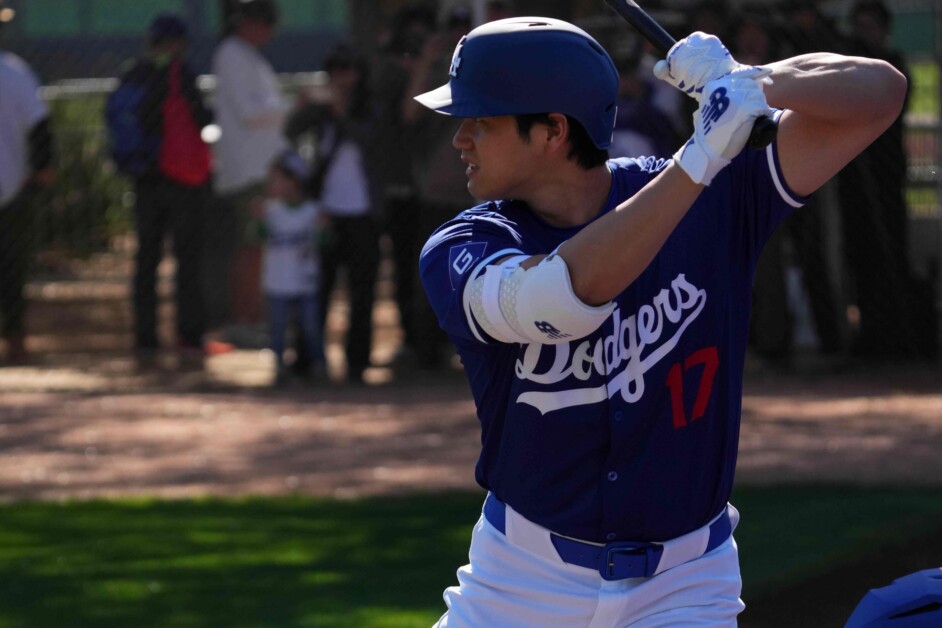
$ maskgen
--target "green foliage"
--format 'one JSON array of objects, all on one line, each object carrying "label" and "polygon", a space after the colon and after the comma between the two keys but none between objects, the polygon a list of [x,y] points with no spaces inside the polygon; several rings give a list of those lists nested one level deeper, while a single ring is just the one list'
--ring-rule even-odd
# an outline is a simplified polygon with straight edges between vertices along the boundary
[{"label": "green foliage", "polygon": [[104,95],[98,94],[53,100],[50,104],[54,134],[57,142],[57,180],[53,187],[38,194],[34,200],[38,247],[64,248],[77,255],[85,255],[104,249],[114,235],[125,232],[131,228],[132,220],[128,196],[130,187],[127,179],[115,173],[108,160],[107,140],[103,124]]}]

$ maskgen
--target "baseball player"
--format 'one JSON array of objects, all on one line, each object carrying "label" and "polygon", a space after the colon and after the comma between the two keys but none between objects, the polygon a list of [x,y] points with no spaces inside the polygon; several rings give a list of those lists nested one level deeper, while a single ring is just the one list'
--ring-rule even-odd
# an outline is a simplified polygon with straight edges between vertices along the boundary
[{"label": "baseball player", "polygon": [[[696,33],[677,43],[656,73],[698,100],[694,135],[669,161],[643,157],[608,160],[618,76],[606,51],[585,32],[559,19],[528,17],[497,21],[475,28],[456,46],[447,85],[416,98],[429,108],[462,118],[453,142],[467,171],[469,191],[483,202],[441,226],[426,243],[420,257],[421,280],[441,324],[456,345],[468,377],[482,427],[482,447],[475,478],[488,492],[470,547],[470,564],[458,570],[458,585],[445,590],[447,609],[438,627],[732,626],[743,608],[735,529],[739,513],[728,503],[735,469],[752,274],[763,244],[780,221],[882,131],[900,111],[906,79],[884,62],[831,55],[805,55],[760,68],[739,66],[717,38]],[[742,150],[755,118],[772,114],[779,122],[778,140],[764,150]]]}]

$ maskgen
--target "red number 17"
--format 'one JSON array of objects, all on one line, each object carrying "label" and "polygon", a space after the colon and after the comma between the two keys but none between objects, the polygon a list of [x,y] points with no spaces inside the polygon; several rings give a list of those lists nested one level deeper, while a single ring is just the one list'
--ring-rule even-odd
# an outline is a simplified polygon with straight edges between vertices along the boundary
[{"label": "red number 17", "polygon": [[713,382],[719,363],[718,353],[716,346],[710,346],[699,350],[688,356],[683,362],[674,364],[669,371],[666,384],[670,389],[673,420],[673,425],[676,430],[688,425],[684,405],[684,384],[683,379],[684,373],[694,367],[702,364],[703,368],[697,393],[690,420],[691,422],[700,418],[704,415],[711,395]]}]

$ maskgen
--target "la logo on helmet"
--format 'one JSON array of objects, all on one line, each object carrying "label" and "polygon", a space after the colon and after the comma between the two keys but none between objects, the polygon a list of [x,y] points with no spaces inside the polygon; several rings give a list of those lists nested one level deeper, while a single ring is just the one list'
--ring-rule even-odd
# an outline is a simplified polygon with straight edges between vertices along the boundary
[{"label": "la logo on helmet", "polygon": [[453,77],[457,77],[461,62],[461,51],[467,37],[465,35],[459,42],[454,53],[449,71],[449,75]]}]

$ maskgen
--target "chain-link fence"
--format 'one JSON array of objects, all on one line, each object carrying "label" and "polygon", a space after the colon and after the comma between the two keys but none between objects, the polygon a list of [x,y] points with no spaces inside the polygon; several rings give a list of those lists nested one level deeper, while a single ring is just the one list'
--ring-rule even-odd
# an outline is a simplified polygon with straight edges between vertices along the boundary
[{"label": "chain-link fence", "polygon": [[[322,322],[341,294],[345,339],[336,341],[349,370],[363,370],[376,360],[373,332],[377,280],[387,287],[377,293],[399,313],[398,358],[415,367],[434,367],[450,356],[415,282],[417,250],[432,226],[470,204],[446,119],[411,109],[408,96],[445,75],[454,42],[474,14],[453,1],[430,6],[402,1],[382,5],[367,28],[355,22],[363,7],[343,1],[259,0],[239,4],[241,15],[227,1],[139,0],[5,0],[0,45],[24,59],[42,83],[40,107],[48,109],[55,161],[43,163],[35,124],[44,115],[28,114],[17,147],[0,158],[0,169],[15,157],[25,164],[16,195],[0,196],[0,238],[5,251],[0,271],[6,358],[66,351],[152,351],[162,347],[212,352],[271,345],[270,316],[284,304],[272,297],[284,279],[265,276],[264,255],[280,214],[271,197],[293,206],[312,193],[320,197],[332,218],[304,236],[319,252],[322,283],[314,309]],[[680,0],[651,3],[653,12],[675,35],[697,29],[719,34],[737,58],[756,64],[816,49],[881,57],[904,69],[910,77],[910,98],[901,121],[784,224],[765,252],[756,285],[752,346],[756,355],[775,361],[799,354],[938,360],[942,218],[940,207],[940,7],[933,0],[891,1],[884,16],[878,3],[792,1],[694,5]],[[577,21],[605,42],[626,78],[624,98],[647,106],[642,126],[616,129],[616,149],[668,155],[688,132],[689,104],[650,81],[651,52],[599,3],[571,2],[553,15]],[[299,327],[294,333],[299,368],[317,364],[324,348],[304,339],[319,331]],[[304,164],[277,168],[301,193],[279,188],[268,166],[292,145]],[[0,95],[0,130],[11,134],[10,88],[6,82]],[[521,3],[488,3],[489,9],[533,14],[540,8]],[[438,53],[429,79],[416,76],[416,59]],[[118,86],[138,86],[117,99]],[[291,263],[307,264],[301,248]]]}]

